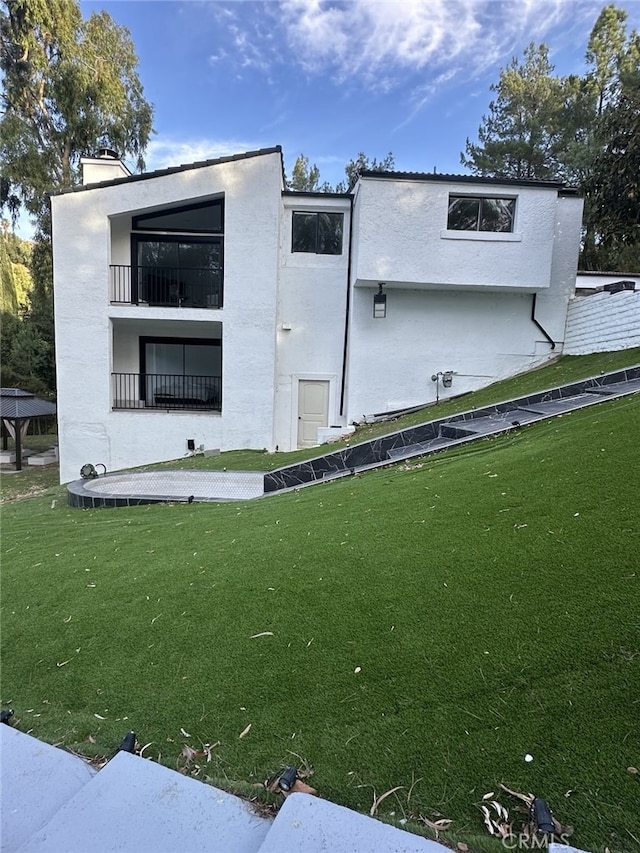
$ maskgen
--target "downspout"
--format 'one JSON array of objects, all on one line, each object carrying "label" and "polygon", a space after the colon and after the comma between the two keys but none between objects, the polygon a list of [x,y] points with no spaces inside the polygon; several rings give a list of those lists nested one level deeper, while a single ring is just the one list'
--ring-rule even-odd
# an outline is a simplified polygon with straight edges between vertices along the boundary
[{"label": "downspout", "polygon": [[347,356],[351,300],[350,291],[350,284],[352,264],[353,217],[354,201],[353,194],[350,197],[350,211],[349,230],[348,253],[347,278],[347,285],[345,315],[344,335],[340,401],[340,416],[344,415],[346,383]]},{"label": "downspout", "polygon": [[556,346],[555,342],[535,317],[536,304],[537,300],[537,293],[534,293],[533,295],[531,315],[531,319],[533,322],[542,333],[546,339],[550,343],[552,351]]}]

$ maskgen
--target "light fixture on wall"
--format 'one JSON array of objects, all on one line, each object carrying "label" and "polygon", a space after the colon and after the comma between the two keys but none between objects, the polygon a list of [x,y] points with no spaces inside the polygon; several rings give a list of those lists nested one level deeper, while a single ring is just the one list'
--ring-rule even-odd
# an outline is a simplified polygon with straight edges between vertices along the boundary
[{"label": "light fixture on wall", "polygon": [[373,301],[373,317],[376,319],[381,319],[386,317],[386,310],[387,296],[383,291],[384,283],[379,283],[379,289],[378,293],[374,294]]}]

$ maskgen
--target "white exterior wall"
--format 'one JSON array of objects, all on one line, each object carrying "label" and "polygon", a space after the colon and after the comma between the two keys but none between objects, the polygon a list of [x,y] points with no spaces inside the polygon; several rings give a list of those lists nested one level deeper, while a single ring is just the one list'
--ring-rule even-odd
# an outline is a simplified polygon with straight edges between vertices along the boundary
[{"label": "white exterior wall", "polygon": [[[358,237],[354,260],[354,277],[359,282],[369,284],[380,281],[389,283],[448,286],[487,286],[493,288],[520,288],[532,291],[549,287],[557,190],[550,188],[525,188],[495,184],[465,184],[441,181],[364,178],[359,183],[356,205],[359,222],[356,229]],[[450,194],[517,198],[513,233],[447,231],[448,203]]]},{"label": "white exterior wall", "polygon": [[[55,301],[61,482],[76,479],[84,462],[103,463],[111,470],[180,457],[186,453],[186,438],[194,438],[197,444],[224,449],[243,447],[272,448],[275,387],[275,328],[279,250],[278,242],[282,172],[280,153],[271,153],[53,197]],[[225,243],[224,308],[218,311],[114,305],[109,304],[109,263],[130,263],[129,237],[123,219],[136,212],[204,199],[225,194]],[[142,411],[111,411],[112,326],[125,321],[144,322],[149,334],[160,334],[168,321],[190,322],[190,336],[208,337],[211,323],[222,323],[223,355],[223,413]],[[114,221],[112,245],[110,219]]]},{"label": "white exterior wall", "polygon": [[[323,380],[329,382],[328,425],[341,423],[339,416],[346,310],[350,204],[348,199],[317,198],[285,196],[283,200],[277,329],[278,350],[277,363],[276,443],[281,451],[297,447],[298,380]],[[342,212],[344,216],[343,251],[341,255],[322,255],[292,252],[292,215],[293,211],[317,211]]]},{"label": "white exterior wall", "polygon": [[[428,241],[418,235],[426,228],[424,211],[418,207],[414,216],[400,217],[402,199],[429,201],[429,192],[421,187],[407,188],[406,182],[393,187],[388,181],[372,179],[363,182],[366,205],[360,193],[355,201],[354,228],[357,243],[348,366],[348,422],[359,421],[369,415],[436,400],[436,385],[430,377],[439,372],[454,371],[451,389],[439,388],[440,398],[469,391],[537,366],[561,353],[567,307],[575,279],[583,201],[575,196],[559,197],[556,190],[519,188],[517,230],[523,229],[521,242],[445,240],[433,225]],[[377,288],[366,280],[374,271],[384,271],[385,260],[376,259],[373,246],[383,237],[384,204],[390,204],[397,216],[386,231],[394,235],[393,246],[404,274],[379,277],[386,282],[387,318],[372,319],[373,296]],[[426,182],[443,204],[450,193],[463,193],[466,187]],[[554,350],[531,318],[534,292],[536,296],[536,318],[556,344]],[[440,266],[451,245],[459,248],[459,259],[448,258],[446,271]],[[375,188],[380,185],[381,205],[374,204]],[[514,262],[512,248],[522,252],[524,260]],[[435,280],[434,270],[444,273],[446,281]],[[485,195],[503,194],[492,185]],[[446,206],[441,205],[441,222],[446,220]],[[410,280],[403,285],[397,282],[400,277]],[[536,279],[541,289],[530,289]],[[527,236],[526,229],[531,227],[534,237]]]},{"label": "white exterior wall", "polygon": [[[299,380],[321,380],[329,382],[328,424],[343,426],[370,414],[433,401],[437,393],[431,374],[454,371],[452,388],[439,388],[441,397],[463,393],[536,366],[562,352],[567,306],[575,280],[583,202],[575,196],[559,196],[556,189],[422,180],[361,178],[353,200],[322,195],[283,195],[280,152],[269,152],[53,197],[54,259],[60,461],[62,482],[77,478],[84,462],[103,463],[110,471],[184,456],[188,437],[207,448],[293,449],[297,444]],[[202,201],[223,195],[225,202],[224,245],[224,308],[215,310],[110,304],[109,264],[130,265],[132,215]],[[111,373],[140,373],[140,336],[222,339],[222,412],[113,410]],[[517,197],[515,234],[473,234],[446,231],[448,194]],[[345,224],[341,256],[291,252],[292,211],[343,211]],[[379,281],[386,282],[387,318],[374,321],[371,304]],[[530,317],[535,294],[537,319],[557,344],[554,351]],[[353,231],[351,278],[348,283],[350,227]],[[340,411],[343,371],[346,383],[345,412]],[[348,353],[344,366],[344,342],[348,311]]]},{"label": "white exterior wall", "polygon": [[577,355],[595,352],[612,351],[640,346],[640,290],[635,291],[623,291],[613,294],[606,292],[575,298],[570,302],[568,311],[564,353],[571,355]]}]

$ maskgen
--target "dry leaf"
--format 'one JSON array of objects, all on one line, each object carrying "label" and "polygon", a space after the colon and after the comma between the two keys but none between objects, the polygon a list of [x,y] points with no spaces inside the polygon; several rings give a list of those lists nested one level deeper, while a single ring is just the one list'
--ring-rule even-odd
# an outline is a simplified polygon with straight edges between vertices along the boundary
[{"label": "dry leaf", "polygon": [[522,794],[514,791],[510,789],[506,786],[500,782],[500,788],[506,792],[519,799],[525,803],[530,807],[535,799],[534,795],[530,793],[528,794]]},{"label": "dry leaf", "polygon": [[180,730],[181,734],[185,737],[191,737],[191,735],[182,728]]},{"label": "dry leaf", "polygon": [[89,735],[87,739],[89,743],[94,744],[96,743],[96,739],[91,735]]},{"label": "dry leaf", "polygon": [[94,713],[94,717],[95,717],[101,720],[105,720],[106,719],[105,717],[100,715],[96,713]]},{"label": "dry leaf", "polygon": [[251,728],[252,724],[250,722],[241,733],[240,732],[239,739],[240,739],[246,736],[249,732]]},{"label": "dry leaf", "polygon": [[483,801],[486,800],[490,799],[495,796],[495,792],[492,791],[485,794],[482,798]]},{"label": "dry leaf", "polygon": [[461,853],[468,853],[469,847],[468,849],[468,845],[463,842],[459,842],[458,841],[457,848],[460,852]]},{"label": "dry leaf", "polygon": [[274,636],[273,632],[269,631],[265,631],[253,635],[250,637],[251,639],[266,636]]},{"label": "dry leaf", "polygon": [[435,830],[436,834],[440,831],[445,831],[449,829],[453,820],[447,819],[440,819],[436,821],[431,821],[427,818],[421,817],[420,820],[426,825]]},{"label": "dry leaf", "polygon": [[397,786],[382,794],[379,798],[374,798],[373,804],[370,811],[370,815],[372,816],[376,813],[379,806],[383,800],[396,791],[401,789],[405,786]]},{"label": "dry leaf", "polygon": [[633,775],[635,775],[639,773],[638,769],[636,767],[632,766],[631,766],[627,768],[627,772]]}]

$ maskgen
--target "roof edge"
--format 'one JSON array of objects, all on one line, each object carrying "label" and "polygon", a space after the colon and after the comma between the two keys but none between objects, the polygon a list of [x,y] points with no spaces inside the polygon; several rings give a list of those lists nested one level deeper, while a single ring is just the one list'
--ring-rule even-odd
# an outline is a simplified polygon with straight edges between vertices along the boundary
[{"label": "roof edge", "polygon": [[561,181],[549,181],[533,179],[523,179],[503,177],[449,174],[445,173],[426,173],[418,172],[380,171],[364,170],[358,174],[360,178],[372,179],[405,180],[479,184],[508,185],[531,187],[547,188],[578,193],[577,188],[573,188]]},{"label": "roof edge", "polygon": [[169,167],[139,174],[132,174],[126,177],[60,189],[49,193],[50,197],[93,189],[98,189],[138,181],[146,180],[171,174],[252,158],[274,154],[279,154],[282,161],[282,148],[279,144],[269,148],[258,149],[233,155],[229,155],[177,166]]}]

